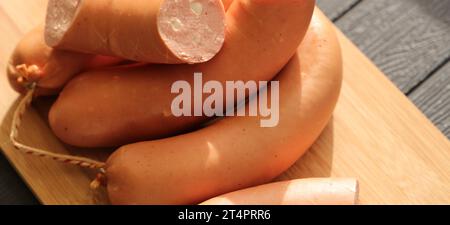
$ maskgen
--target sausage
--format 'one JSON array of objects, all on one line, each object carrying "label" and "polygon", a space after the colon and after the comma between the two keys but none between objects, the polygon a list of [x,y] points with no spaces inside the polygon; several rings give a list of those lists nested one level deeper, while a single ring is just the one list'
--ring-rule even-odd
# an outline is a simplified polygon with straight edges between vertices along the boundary
[{"label": "sausage", "polygon": [[7,69],[8,80],[13,88],[20,93],[24,93],[26,84],[32,82],[37,82],[37,95],[50,95],[57,94],[68,81],[75,75],[89,68],[101,67],[118,63],[120,60],[116,58],[106,57],[60,50],[55,50],[49,47],[45,44],[43,26],[39,26],[30,32],[19,42],[12,55],[8,64]]},{"label": "sausage", "polygon": [[49,46],[61,49],[80,51],[87,53],[115,56],[121,58],[143,62],[176,64],[174,63],[199,63],[208,61],[216,55],[223,45],[225,32],[225,19],[224,6],[220,0],[197,0],[189,1],[167,0],[117,0],[113,1],[107,0],[50,0],[48,4],[46,21],[45,40]]},{"label": "sausage", "polygon": [[229,7],[233,1],[234,0],[222,0],[222,2],[226,11],[227,11]]},{"label": "sausage", "polygon": [[[66,143],[81,147],[105,147],[118,146],[135,142],[167,137],[195,128],[209,119],[203,116],[189,116],[175,117],[171,109],[172,101],[178,96],[170,91],[173,83],[185,80],[193,86],[193,73],[202,71],[204,82],[211,81],[217,81],[224,85],[226,81],[242,80],[247,81],[270,81],[292,57],[305,34],[311,18],[314,6],[314,0],[274,0],[268,1],[250,0],[234,1],[227,13],[227,39],[221,52],[212,60],[204,64],[188,65],[152,65],[122,69],[111,69],[92,71],[87,72],[78,76],[67,85],[51,109],[49,116],[50,125],[56,136]],[[264,18],[263,24],[259,18]]]},{"label": "sausage", "polygon": [[275,79],[279,81],[279,110],[280,114],[278,126],[273,128],[261,128],[259,122],[262,117],[236,117],[226,118],[198,131],[170,138],[127,145],[116,151],[108,160],[105,166],[108,196],[113,204],[196,204],[219,195],[269,182],[293,165],[296,161],[315,141],[330,119],[339,95],[342,81],[342,62],[339,44],[332,25],[320,12],[316,11],[308,33],[297,53]]},{"label": "sausage", "polygon": [[300,179],[280,182],[263,185],[233,192],[205,201],[200,205],[356,205],[358,197],[358,184],[357,180],[348,178],[313,178],[309,179]]}]

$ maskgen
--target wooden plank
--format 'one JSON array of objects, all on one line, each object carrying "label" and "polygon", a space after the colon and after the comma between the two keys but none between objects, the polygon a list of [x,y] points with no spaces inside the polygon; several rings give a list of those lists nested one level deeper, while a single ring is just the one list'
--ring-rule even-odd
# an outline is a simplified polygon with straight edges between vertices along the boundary
[{"label": "wooden plank", "polygon": [[[285,179],[309,177],[354,177],[360,180],[360,203],[365,204],[391,204],[450,203],[450,193],[448,189],[450,182],[450,175],[448,171],[450,163],[450,143],[414,105],[342,34],[338,34],[343,49],[344,67],[344,80],[342,94],[332,121],[321,137],[308,153],[279,179]],[[87,187],[92,177],[89,172],[79,168],[54,162],[50,160],[27,156],[15,150],[7,140],[11,121],[11,114],[15,108],[17,94],[1,94],[0,99],[1,130],[0,137],[3,151],[42,202],[46,204],[106,204],[107,200],[103,189],[93,192]],[[44,118],[32,108],[25,116],[21,130],[23,141],[34,146],[52,150],[63,153],[82,153],[72,151],[58,141],[51,132]],[[8,49],[17,39],[0,41],[0,50]],[[0,90],[10,93],[5,77],[0,78]],[[12,21],[20,20],[21,15],[16,15]],[[30,0],[16,0],[15,2],[30,2]],[[0,62],[4,62],[7,58],[0,58]]]},{"label": "wooden plank", "polygon": [[317,0],[317,4],[322,11],[327,15],[327,17],[334,21],[336,19],[352,7],[358,3],[362,1],[360,0]]},{"label": "wooden plank", "polygon": [[373,60],[403,92],[407,93],[414,87],[428,76],[433,70],[450,56],[450,0],[395,0],[364,0],[353,9],[336,22],[343,31],[367,56]]},{"label": "wooden plank", "polygon": [[[5,22],[12,22],[15,26],[15,30],[21,32],[19,33],[24,33],[28,31],[38,24],[44,23],[45,19],[45,12],[47,0],[33,0],[31,1],[0,1],[0,9],[9,21]],[[17,16],[20,15],[20,18]]]},{"label": "wooden plank", "polygon": [[449,139],[450,137],[450,63],[447,64],[430,77],[430,78],[411,93],[410,97],[412,100],[430,119]]}]

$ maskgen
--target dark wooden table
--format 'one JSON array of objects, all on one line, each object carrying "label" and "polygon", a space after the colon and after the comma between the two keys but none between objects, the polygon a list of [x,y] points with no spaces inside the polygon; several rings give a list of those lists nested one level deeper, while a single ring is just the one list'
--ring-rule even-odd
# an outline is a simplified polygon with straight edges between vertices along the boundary
[{"label": "dark wooden table", "polygon": [[[318,5],[355,44],[398,86],[401,91],[411,99],[446,136],[450,138],[450,4],[450,0],[318,0]],[[39,203],[4,157],[0,154],[0,204],[37,204]]]}]

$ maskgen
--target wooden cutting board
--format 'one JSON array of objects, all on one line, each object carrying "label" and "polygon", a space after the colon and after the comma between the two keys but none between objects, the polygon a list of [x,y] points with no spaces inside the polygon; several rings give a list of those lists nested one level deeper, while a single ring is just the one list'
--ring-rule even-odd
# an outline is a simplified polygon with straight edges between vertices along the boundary
[{"label": "wooden cutting board", "polygon": [[[320,138],[307,154],[296,163],[291,169],[281,176],[278,180],[312,177],[357,177],[360,182],[360,204],[450,204],[450,142],[432,124],[343,34],[339,32],[344,58],[344,79],[342,95],[332,120]],[[108,204],[104,190],[93,191],[89,189],[89,184],[93,176],[93,172],[48,160],[25,155],[16,151],[8,140],[12,114],[17,103],[19,96],[12,91],[4,75],[0,79],[0,91],[1,147],[11,162],[43,204]],[[15,45],[24,33],[43,20],[47,0],[15,0],[0,2],[0,67],[0,71],[5,71],[5,65]],[[25,116],[21,136],[23,141],[34,146],[61,152],[84,155],[97,155],[92,157],[104,158],[106,153],[67,148],[54,137],[49,129],[46,121],[37,110],[31,109]]]}]

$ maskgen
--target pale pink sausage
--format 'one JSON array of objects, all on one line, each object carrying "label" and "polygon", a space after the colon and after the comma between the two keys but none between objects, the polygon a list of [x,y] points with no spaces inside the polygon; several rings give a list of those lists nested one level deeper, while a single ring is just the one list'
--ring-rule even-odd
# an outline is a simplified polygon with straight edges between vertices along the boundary
[{"label": "pale pink sausage", "polygon": [[53,47],[89,53],[115,56],[126,59],[144,62],[159,63],[199,63],[208,61],[216,55],[223,45],[225,33],[225,17],[224,6],[220,0],[150,0],[117,0],[113,1],[107,0],[50,0],[48,4],[45,36],[47,44]]},{"label": "pale pink sausage", "polygon": [[301,179],[272,183],[237,191],[220,196],[201,203],[203,205],[353,205],[357,203],[358,197],[358,184],[357,180],[349,178],[312,178],[308,179]]}]

